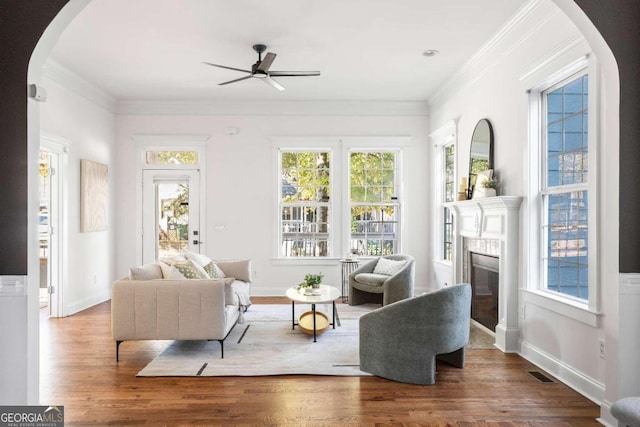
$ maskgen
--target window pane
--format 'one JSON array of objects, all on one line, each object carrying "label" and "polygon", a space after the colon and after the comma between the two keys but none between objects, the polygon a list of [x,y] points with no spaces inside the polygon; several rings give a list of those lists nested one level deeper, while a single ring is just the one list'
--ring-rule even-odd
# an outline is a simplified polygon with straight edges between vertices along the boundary
[{"label": "window pane", "polygon": [[146,164],[151,165],[198,165],[198,151],[146,151]]},{"label": "window pane", "polygon": [[587,175],[586,171],[588,151],[588,125],[587,104],[588,76],[582,76],[550,92],[543,93],[547,112],[546,154],[547,160],[546,183],[548,187],[586,183]]},{"label": "window pane", "polygon": [[588,199],[586,191],[579,191],[556,194],[548,196],[547,205],[548,218],[547,245],[547,289],[584,299],[588,299]]},{"label": "window pane", "polygon": [[[445,177],[444,182],[444,202],[450,202],[455,200],[455,194],[457,190],[455,186],[454,170],[455,166],[455,153],[453,144],[449,144],[444,147],[444,173]],[[443,214],[443,253],[442,255],[444,260],[452,260],[453,236],[453,217],[450,209],[444,207]]]},{"label": "window pane", "polygon": [[281,255],[285,257],[315,257],[331,255],[330,240],[330,152],[281,152]]},{"label": "window pane", "polygon": [[330,156],[328,152],[286,152],[281,154],[281,199],[284,202],[303,201],[327,201],[330,197]]},{"label": "window pane", "polygon": [[397,219],[398,205],[397,201],[396,166],[395,152],[351,152],[350,157],[350,172],[351,233],[349,246],[352,251],[359,255],[383,255],[397,253],[398,249],[398,223]]}]

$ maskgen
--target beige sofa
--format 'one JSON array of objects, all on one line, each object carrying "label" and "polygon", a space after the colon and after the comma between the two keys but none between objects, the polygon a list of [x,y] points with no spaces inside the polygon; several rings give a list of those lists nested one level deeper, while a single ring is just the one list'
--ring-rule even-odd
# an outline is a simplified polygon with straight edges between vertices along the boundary
[{"label": "beige sofa", "polygon": [[239,298],[235,297],[231,285],[234,279],[171,280],[132,280],[128,278],[116,281],[113,285],[111,306],[112,316],[112,334],[116,344],[116,360],[119,361],[119,345],[126,340],[219,340],[222,350],[222,357],[224,357],[224,340],[242,316]]}]

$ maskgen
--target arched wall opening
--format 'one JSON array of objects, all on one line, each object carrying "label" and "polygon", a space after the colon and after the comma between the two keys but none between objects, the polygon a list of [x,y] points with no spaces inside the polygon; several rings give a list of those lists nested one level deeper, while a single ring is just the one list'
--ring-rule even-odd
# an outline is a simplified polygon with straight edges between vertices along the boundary
[{"label": "arched wall opening", "polygon": [[[553,0],[557,5],[576,25],[582,32],[602,64],[602,74],[606,87],[606,103],[611,107],[607,114],[608,123],[606,136],[608,148],[613,150],[612,156],[617,158],[619,151],[619,114],[618,107],[620,98],[618,68],[616,61],[611,50],[600,33],[574,0]],[[41,81],[43,67],[58,38],[69,24],[92,0],[69,0],[47,27],[34,50],[28,65],[27,83],[37,83]],[[39,379],[38,364],[38,319],[37,296],[38,280],[37,273],[27,275],[27,326],[26,335],[29,355],[26,362],[28,374],[28,402],[34,404],[38,403],[38,383]],[[37,159],[40,130],[40,121],[39,104],[30,100],[28,104],[27,123],[28,194],[28,224],[36,224],[37,200]],[[614,399],[618,394],[620,386],[615,354],[607,362],[606,386],[608,398]],[[28,272],[37,272],[37,227],[33,225],[28,228]],[[611,339],[608,343],[614,343],[618,340],[617,331],[617,319],[614,323],[609,322],[606,333]],[[615,315],[617,305],[606,306],[608,317]],[[614,265],[612,272],[605,273],[608,277],[619,272],[618,266]]]}]

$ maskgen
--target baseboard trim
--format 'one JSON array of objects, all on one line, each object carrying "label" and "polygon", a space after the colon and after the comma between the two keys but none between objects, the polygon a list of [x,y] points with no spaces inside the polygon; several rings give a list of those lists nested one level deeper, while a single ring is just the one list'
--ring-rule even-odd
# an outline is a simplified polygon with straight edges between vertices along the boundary
[{"label": "baseboard trim", "polygon": [[63,312],[63,316],[68,316],[72,315],[89,308],[107,301],[111,299],[111,295],[107,292],[98,295],[91,298],[86,298],[80,301],[74,303],[70,305],[66,306]]},{"label": "baseboard trim", "polygon": [[603,399],[605,392],[605,385],[590,378],[539,349],[522,340],[520,344],[520,356],[532,363],[548,372],[562,382],[598,405],[603,405]]}]

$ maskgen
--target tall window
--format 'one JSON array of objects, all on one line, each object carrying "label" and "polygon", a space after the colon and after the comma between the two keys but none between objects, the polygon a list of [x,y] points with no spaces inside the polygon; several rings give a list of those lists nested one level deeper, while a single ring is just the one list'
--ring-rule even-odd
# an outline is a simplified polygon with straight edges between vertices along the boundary
[{"label": "tall window", "polygon": [[378,256],[391,254],[399,252],[399,221],[400,217],[398,195],[398,168],[397,153],[393,151],[364,151],[349,153],[350,211],[351,224],[349,244],[351,252],[361,256]]},{"label": "tall window", "polygon": [[542,112],[543,166],[542,181],[543,271],[547,290],[583,300],[589,300],[589,201],[588,193],[589,175],[588,165],[589,145],[588,122],[588,76],[585,70],[564,80],[542,92]]},{"label": "tall window", "polygon": [[[444,155],[444,180],[443,184],[444,196],[444,202],[451,202],[455,200],[455,149],[453,144],[448,144],[443,147]],[[453,241],[453,216],[451,211],[448,207],[443,207],[443,259],[451,261],[452,259]]]},{"label": "tall window", "polygon": [[331,206],[330,198],[331,158],[331,153],[327,151],[280,151],[281,186],[280,197],[281,233],[281,257],[318,257],[331,256],[330,226],[329,222]]}]

